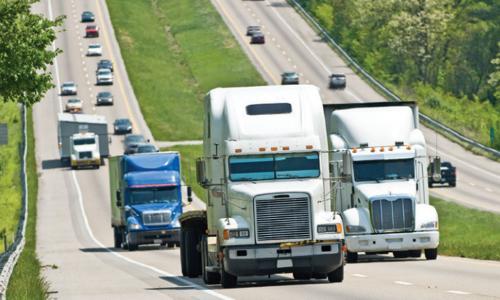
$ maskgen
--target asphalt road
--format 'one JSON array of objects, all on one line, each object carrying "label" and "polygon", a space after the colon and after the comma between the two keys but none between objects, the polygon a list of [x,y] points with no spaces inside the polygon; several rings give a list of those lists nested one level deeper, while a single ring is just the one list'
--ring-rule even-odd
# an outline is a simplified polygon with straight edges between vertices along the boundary
[{"label": "asphalt road", "polygon": [[[57,88],[48,93],[43,101],[34,107],[34,116],[39,183],[37,237],[37,252],[44,266],[44,275],[50,284],[50,298],[55,299],[192,299],[229,298],[242,299],[294,299],[313,298],[385,299],[416,298],[454,299],[461,297],[470,299],[500,297],[500,289],[497,284],[500,277],[500,263],[448,257],[439,257],[435,262],[422,259],[396,260],[388,256],[364,257],[361,263],[346,265],[344,282],[340,284],[330,284],[325,281],[293,281],[289,275],[251,278],[242,278],[241,286],[235,289],[223,290],[218,285],[205,287],[200,279],[193,280],[180,276],[179,250],[154,247],[142,248],[138,251],[130,252],[112,248],[107,167],[103,166],[98,170],[85,170],[73,171],[60,166],[57,142],[57,113],[61,111],[67,97],[59,97]],[[135,124],[135,131],[150,136],[139,109],[123,65],[104,1],[100,0],[79,1],[75,0],[64,1],[44,0],[35,10],[48,16],[66,15],[65,31],[60,33],[56,45],[65,51],[57,59],[52,69],[56,85],[60,85],[63,81],[72,80],[78,83],[78,97],[84,101],[84,112],[104,115],[110,124],[115,118],[128,116]],[[95,87],[94,70],[98,58],[89,58],[84,56],[88,43],[100,41],[104,48],[104,58],[111,58],[115,64],[115,84],[108,87]],[[87,40],[83,38],[84,25],[79,23],[80,13],[86,9],[96,13],[97,23],[101,28],[101,37]],[[111,107],[95,107],[95,94],[99,91],[108,89],[115,95],[115,104]],[[242,20],[236,12],[244,5],[266,5],[267,1],[253,2],[223,1],[234,20]],[[111,147],[112,154],[120,154],[122,150],[121,137],[113,136]],[[362,97],[347,89],[337,93],[345,96]],[[267,60],[279,63],[282,59],[254,56],[255,60]],[[244,48],[250,53],[270,46],[257,48]],[[297,65],[305,68],[309,63],[301,63],[298,55]],[[296,20],[293,24],[302,28],[301,20]],[[280,20],[275,14],[271,19]],[[272,6],[281,10],[283,6]],[[316,81],[322,76],[318,72]],[[295,51],[301,51],[298,45]]]}]

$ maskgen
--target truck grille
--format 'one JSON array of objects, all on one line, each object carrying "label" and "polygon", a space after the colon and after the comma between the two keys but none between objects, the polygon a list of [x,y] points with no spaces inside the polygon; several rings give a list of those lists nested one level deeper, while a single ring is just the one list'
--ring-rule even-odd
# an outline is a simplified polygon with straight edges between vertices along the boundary
[{"label": "truck grille", "polygon": [[169,211],[165,211],[163,212],[144,212],[142,215],[144,225],[165,225],[170,224],[171,220],[171,212]]},{"label": "truck grille", "polygon": [[265,243],[290,241],[311,240],[311,223],[310,202],[308,197],[281,197],[275,196],[271,199],[256,199],[255,204],[256,224],[257,242],[263,242]]},{"label": "truck grille", "polygon": [[398,232],[413,231],[414,225],[414,207],[412,199],[408,198],[399,198],[394,200],[380,199],[372,201],[372,219],[375,232],[379,233],[386,232]]}]

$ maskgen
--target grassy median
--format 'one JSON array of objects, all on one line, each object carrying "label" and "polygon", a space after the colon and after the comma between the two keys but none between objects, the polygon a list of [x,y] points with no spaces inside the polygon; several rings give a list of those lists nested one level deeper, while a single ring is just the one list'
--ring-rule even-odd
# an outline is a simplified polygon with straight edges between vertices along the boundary
[{"label": "grassy median", "polygon": [[38,184],[38,176],[36,167],[35,152],[33,126],[30,109],[27,117],[28,139],[27,172],[28,174],[28,188],[29,192],[28,196],[28,221],[26,229],[26,242],[25,247],[18,261],[10,279],[7,291],[7,299],[47,299],[48,284],[41,275],[41,266],[36,253],[36,230],[37,208]]},{"label": "grassy median", "polygon": [[118,40],[128,73],[143,114],[156,140],[183,140],[200,139],[202,134],[202,101],[205,94],[211,89],[217,87],[260,85],[265,83],[248,59],[209,1],[189,0],[141,0],[133,1],[107,0],[113,26]]},{"label": "grassy median", "polygon": [[[0,198],[0,232],[5,231],[9,246],[14,241],[14,237],[17,230],[21,205],[21,198],[22,194],[20,176],[20,161],[21,159],[20,146],[22,135],[22,129],[21,116],[19,108],[15,103],[3,103],[0,98],[0,123],[6,123],[8,127],[8,144],[4,145],[0,145],[0,190],[2,195]],[[5,252],[3,239],[0,239],[0,253]]]}]

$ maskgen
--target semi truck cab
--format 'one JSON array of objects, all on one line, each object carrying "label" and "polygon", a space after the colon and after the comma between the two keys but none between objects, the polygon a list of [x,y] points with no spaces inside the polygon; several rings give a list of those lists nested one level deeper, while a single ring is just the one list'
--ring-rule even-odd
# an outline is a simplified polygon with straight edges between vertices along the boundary
[{"label": "semi truck cab", "polygon": [[101,164],[101,158],[99,150],[99,137],[95,133],[89,132],[74,133],[70,138],[70,146],[71,150],[70,159],[70,164],[73,169],[88,166],[93,166],[99,168]]}]

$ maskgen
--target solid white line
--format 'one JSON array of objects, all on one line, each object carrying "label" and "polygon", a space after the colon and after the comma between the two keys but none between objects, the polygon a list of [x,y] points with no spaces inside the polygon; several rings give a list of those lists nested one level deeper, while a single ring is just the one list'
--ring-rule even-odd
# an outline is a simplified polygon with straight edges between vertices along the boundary
[{"label": "solid white line", "polygon": [[448,290],[447,292],[452,294],[465,295],[469,295],[472,293],[456,290]]},{"label": "solid white line", "polygon": [[413,283],[402,281],[394,281],[395,284],[403,285],[408,286],[413,285]]},{"label": "solid white line", "polygon": [[367,275],[355,273],[356,274],[352,274],[353,277],[365,278],[369,277]]}]

